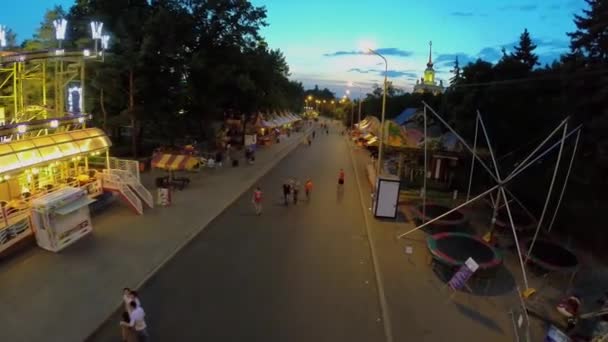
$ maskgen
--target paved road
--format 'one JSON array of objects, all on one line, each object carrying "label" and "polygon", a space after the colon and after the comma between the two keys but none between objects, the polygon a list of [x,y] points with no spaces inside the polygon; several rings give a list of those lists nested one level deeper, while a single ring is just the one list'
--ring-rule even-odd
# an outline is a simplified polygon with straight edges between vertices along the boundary
[{"label": "paved road", "polygon": [[[143,305],[148,315],[151,335],[155,341],[383,341],[384,337],[369,248],[359,196],[347,147],[341,135],[334,133],[328,136],[318,134],[311,147],[300,146],[259,182],[265,195],[264,214],[259,217],[254,216],[250,201],[251,193],[244,194],[186,247],[141,289]],[[297,177],[303,182],[308,176],[313,179],[315,186],[312,200],[287,207],[281,204],[280,187],[283,180],[290,176]],[[112,317],[90,341],[118,341],[118,317]],[[346,185],[342,193],[337,191],[337,175],[340,168],[346,170]]]}]

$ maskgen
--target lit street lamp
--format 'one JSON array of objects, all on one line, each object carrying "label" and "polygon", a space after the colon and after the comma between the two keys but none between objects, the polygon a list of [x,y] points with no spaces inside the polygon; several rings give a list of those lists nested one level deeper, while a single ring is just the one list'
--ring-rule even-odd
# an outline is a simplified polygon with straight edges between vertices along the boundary
[{"label": "lit street lamp", "polygon": [[0,25],[0,48],[2,48],[6,47],[7,43],[6,36],[6,27],[2,25]]},{"label": "lit street lamp", "polygon": [[367,48],[368,51],[380,57],[384,61],[385,65],[384,81],[383,94],[382,106],[380,132],[378,159],[378,163],[376,172],[378,177],[380,175],[383,152],[384,133],[385,127],[385,117],[386,101],[387,87],[387,83],[388,63],[386,58],[382,55],[376,51],[370,48]]},{"label": "lit street lamp", "polygon": [[62,47],[62,42],[65,38],[66,31],[67,27],[67,20],[63,19],[57,19],[53,21],[53,25],[55,29],[55,36],[59,43],[59,49],[63,48]]},{"label": "lit street lamp", "polygon": [[97,56],[98,50],[98,43],[102,38],[103,24],[102,22],[92,21],[91,23],[90,21],[91,33],[92,39],[94,40],[95,48],[95,53]]}]

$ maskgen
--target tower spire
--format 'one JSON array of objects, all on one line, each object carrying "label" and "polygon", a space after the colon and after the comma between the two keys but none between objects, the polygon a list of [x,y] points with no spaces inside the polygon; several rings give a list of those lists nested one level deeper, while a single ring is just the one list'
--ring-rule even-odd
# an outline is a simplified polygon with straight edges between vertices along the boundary
[{"label": "tower spire", "polygon": [[429,59],[427,65],[430,68],[432,68],[433,64],[432,59],[432,41],[429,41]]}]

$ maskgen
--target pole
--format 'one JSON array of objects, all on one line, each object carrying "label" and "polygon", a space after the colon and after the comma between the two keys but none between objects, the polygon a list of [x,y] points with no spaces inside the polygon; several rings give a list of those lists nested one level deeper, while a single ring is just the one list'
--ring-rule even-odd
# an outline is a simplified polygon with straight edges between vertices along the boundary
[{"label": "pole", "polygon": [[422,212],[423,214],[422,216],[423,224],[426,220],[426,196],[427,188],[428,156],[428,145],[427,140],[428,142],[427,129],[427,119],[426,106],[424,109],[424,130],[423,128],[424,134],[424,159],[423,182],[423,193],[422,195],[423,199]]},{"label": "pole", "polygon": [[358,123],[361,123],[361,112],[362,100],[360,96],[359,100],[358,109]]},{"label": "pole", "polygon": [[548,227],[548,231],[550,232],[554,223],[566,189],[568,181],[576,154],[580,136],[580,130],[579,130],[576,137],[571,159],[562,189],[559,198],[556,208],[551,221]]},{"label": "pole", "polygon": [[525,268],[518,237],[516,231],[509,204],[507,196],[503,186],[498,186],[501,192],[506,205],[507,212],[514,236],[515,243],[522,273],[525,287],[526,291],[529,287],[528,284],[528,280],[526,275]]},{"label": "pole", "polygon": [[526,261],[528,260],[531,254],[532,250],[534,246],[544,219],[552,193],[555,181],[557,177],[558,172],[566,137],[568,124],[567,123],[564,125],[563,132],[561,142],[557,159],[550,185],[547,194],[543,209],[539,220],[537,224],[537,227],[532,240],[529,248],[527,252]]},{"label": "pole", "polygon": [[385,126],[384,128],[385,115],[386,103],[387,87],[387,83],[388,63],[385,57],[376,52],[375,53],[383,59],[385,63],[384,84],[383,98],[382,102],[381,123],[380,140],[379,145],[378,162],[376,175],[379,177],[381,169],[383,153],[384,138],[384,134]]},{"label": "pole", "polygon": [[470,197],[470,195],[472,184],[475,161],[475,158],[477,142],[478,131],[479,123],[479,118],[476,118],[476,122],[474,138],[473,153],[471,164],[470,174],[468,187],[466,199],[468,201]]}]

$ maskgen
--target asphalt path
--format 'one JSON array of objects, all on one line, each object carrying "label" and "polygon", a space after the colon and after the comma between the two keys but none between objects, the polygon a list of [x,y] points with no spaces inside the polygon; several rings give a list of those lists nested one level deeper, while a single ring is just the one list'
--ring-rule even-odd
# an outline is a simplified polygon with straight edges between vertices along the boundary
[{"label": "asphalt path", "polygon": [[[152,341],[354,341],[385,341],[374,274],[359,193],[347,145],[336,128],[327,136],[319,128],[311,147],[302,144],[259,181],[264,195],[264,210],[262,216],[255,216],[251,201],[251,190],[244,194],[183,249],[140,289],[142,304],[146,312]],[[312,198],[287,207],[282,203],[281,184],[289,177],[298,178],[303,185],[308,177],[315,183]],[[89,341],[119,341],[118,313],[106,321]],[[346,185],[338,191],[337,180],[340,167],[346,171]],[[116,289],[117,299],[121,296],[121,289]],[[166,229],[180,229],[177,225]]]}]

